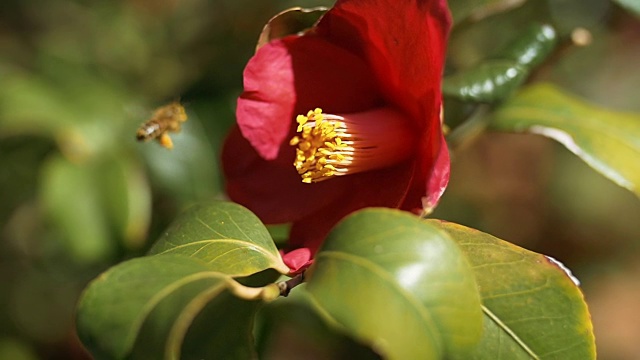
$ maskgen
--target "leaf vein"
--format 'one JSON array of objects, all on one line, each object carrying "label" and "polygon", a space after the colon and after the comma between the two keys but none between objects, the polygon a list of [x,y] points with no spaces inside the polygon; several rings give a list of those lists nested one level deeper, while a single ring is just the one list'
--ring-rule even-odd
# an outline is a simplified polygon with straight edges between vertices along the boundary
[{"label": "leaf vein", "polygon": [[222,238],[227,239],[228,237],[214,229],[208,224],[198,217],[196,217],[196,220],[200,223],[206,228],[208,229],[213,233],[221,237]]},{"label": "leaf vein", "polygon": [[488,296],[482,295],[483,300],[494,299],[505,297],[514,296],[525,295],[530,293],[534,293],[538,291],[540,291],[548,287],[549,283],[549,279],[545,279],[545,283],[541,285],[524,290],[515,292],[509,292]]},{"label": "leaf vein", "polygon": [[513,331],[508,327],[488,308],[484,305],[482,305],[482,309],[485,314],[500,328],[508,335],[533,359],[539,360],[539,358]]},{"label": "leaf vein", "polygon": [[219,254],[218,255],[206,262],[210,264],[219,258],[223,257],[228,254],[239,250],[242,250],[242,248],[238,247],[236,248],[230,249],[224,252]]},{"label": "leaf vein", "polygon": [[231,215],[227,212],[229,219],[235,226],[242,235],[244,235],[246,239],[250,239],[251,237],[246,234],[241,226],[238,225],[238,224]]},{"label": "leaf vein", "polygon": [[577,347],[583,344],[582,342],[576,342],[574,343],[559,349],[555,349],[555,350],[539,355],[542,357],[546,357],[550,355],[555,354],[569,350],[569,349]]}]

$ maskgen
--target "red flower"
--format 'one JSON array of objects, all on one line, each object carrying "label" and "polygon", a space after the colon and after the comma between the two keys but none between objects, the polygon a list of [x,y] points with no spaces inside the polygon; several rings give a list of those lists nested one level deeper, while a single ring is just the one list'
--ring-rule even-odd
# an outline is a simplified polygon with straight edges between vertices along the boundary
[{"label": "red flower", "polygon": [[339,0],[310,32],[272,41],[260,48],[246,66],[244,73],[244,91],[237,103],[237,124],[226,140],[222,156],[229,198],[251,209],[266,223],[293,222],[290,246],[305,249],[285,256],[285,262],[295,271],[312,257],[331,227],[347,214],[364,207],[379,206],[413,210],[434,208],[445,188],[449,177],[449,155],[443,139],[440,119],[442,75],[450,17],[445,0]]}]

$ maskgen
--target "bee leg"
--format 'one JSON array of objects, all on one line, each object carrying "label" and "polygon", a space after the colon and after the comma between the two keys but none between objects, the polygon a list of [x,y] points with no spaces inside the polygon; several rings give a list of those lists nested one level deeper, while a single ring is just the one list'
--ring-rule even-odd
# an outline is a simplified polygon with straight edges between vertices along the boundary
[{"label": "bee leg", "polygon": [[157,139],[161,146],[162,146],[168,149],[172,149],[173,148],[173,144],[171,139],[167,133],[163,133]]}]

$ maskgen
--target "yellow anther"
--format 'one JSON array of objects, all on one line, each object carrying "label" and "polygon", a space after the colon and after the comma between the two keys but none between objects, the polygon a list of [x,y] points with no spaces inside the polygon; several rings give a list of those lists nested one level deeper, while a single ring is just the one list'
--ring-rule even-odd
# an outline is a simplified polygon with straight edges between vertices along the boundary
[{"label": "yellow anther", "polygon": [[299,144],[298,145],[300,150],[305,151],[309,150],[311,147],[311,143],[308,141],[304,141]]},{"label": "yellow anther", "polygon": [[340,134],[346,134],[346,127],[341,118],[333,115],[325,115],[319,107],[307,112],[306,116],[300,115],[296,116],[298,136],[294,136],[289,142],[291,146],[297,146],[295,159],[293,164],[300,175],[303,182],[308,183],[324,180],[333,176],[345,174],[345,168],[348,164],[345,160],[345,156],[339,152],[346,147]]}]

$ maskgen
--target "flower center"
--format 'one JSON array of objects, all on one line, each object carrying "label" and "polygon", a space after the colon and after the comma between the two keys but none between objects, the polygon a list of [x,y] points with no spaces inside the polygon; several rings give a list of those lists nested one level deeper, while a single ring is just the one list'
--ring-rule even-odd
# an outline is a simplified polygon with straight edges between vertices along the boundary
[{"label": "flower center", "polygon": [[388,108],[384,108],[342,116],[322,113],[321,109],[317,108],[308,112],[306,116],[298,115],[296,119],[298,125],[297,130],[298,134],[290,140],[290,146],[297,146],[294,164],[304,183],[323,181],[333,177],[362,172],[390,166],[408,158],[415,146],[415,132],[411,127],[409,121],[399,112]]}]

